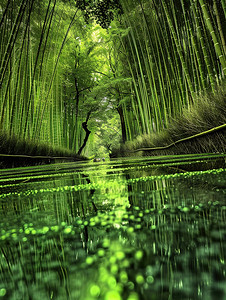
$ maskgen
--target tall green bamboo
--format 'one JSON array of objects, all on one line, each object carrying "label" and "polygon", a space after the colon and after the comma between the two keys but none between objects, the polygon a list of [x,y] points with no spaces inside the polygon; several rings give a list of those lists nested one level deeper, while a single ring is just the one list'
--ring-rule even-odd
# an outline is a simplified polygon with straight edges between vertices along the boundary
[{"label": "tall green bamboo", "polygon": [[[1,88],[0,93],[0,127],[10,134],[16,135],[20,138],[26,138],[44,141],[57,146],[67,147],[70,143],[63,131],[63,127],[65,115],[63,101],[64,101],[62,85],[62,70],[58,70],[59,60],[66,41],[68,33],[74,23],[75,17],[79,9],[74,9],[68,14],[74,14],[70,25],[64,33],[65,24],[68,22],[64,18],[66,11],[66,7],[61,6],[61,1],[50,0],[44,5],[36,0],[27,0],[19,1],[18,0],[5,2],[5,7],[1,7],[2,14],[0,19],[1,31],[1,39],[0,54],[2,58],[0,65],[1,70],[0,77]],[[40,14],[37,20],[37,13]],[[69,110],[67,114],[72,114]],[[60,28],[60,32],[56,29]]]},{"label": "tall green bamboo", "polygon": [[221,6],[224,13],[225,0],[220,1],[222,6],[216,5],[216,0],[211,4],[214,9],[214,14],[210,12],[210,9],[204,0],[188,1],[181,0],[176,2],[171,0],[158,2],[154,1],[128,0],[121,0],[124,11],[123,18],[125,26],[130,28],[128,36],[123,39],[124,48],[128,55],[128,62],[133,80],[133,87],[136,97],[133,101],[131,98],[131,107],[134,107],[134,101],[137,101],[139,109],[138,114],[141,121],[139,129],[140,134],[155,130],[158,131],[167,126],[169,119],[179,114],[184,106],[187,107],[194,101],[196,101],[196,94],[201,92],[210,90],[215,91],[216,85],[221,84],[225,71],[225,58],[224,49],[225,45],[219,10]]},{"label": "tall green bamboo", "polygon": [[205,21],[208,29],[210,33],[213,40],[213,44],[217,55],[221,63],[222,67],[222,71],[226,76],[226,57],[224,53],[222,52],[219,39],[218,40],[217,35],[211,21],[210,14],[207,5],[208,4],[203,1],[205,0],[199,0],[199,2],[201,6]]}]

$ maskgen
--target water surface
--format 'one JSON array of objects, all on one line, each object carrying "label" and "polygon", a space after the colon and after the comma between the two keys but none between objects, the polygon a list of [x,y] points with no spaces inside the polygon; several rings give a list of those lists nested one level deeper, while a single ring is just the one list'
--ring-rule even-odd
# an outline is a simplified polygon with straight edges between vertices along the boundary
[{"label": "water surface", "polygon": [[187,167],[191,161],[189,157],[185,164],[179,164],[178,160],[161,162],[150,158],[117,160],[108,162],[94,163],[90,162],[59,164],[27,168],[0,170],[0,299],[40,299],[123,300],[154,299],[167,300],[226,299],[226,270],[225,266],[226,246],[226,227],[225,223],[226,203],[226,170],[222,168],[212,170],[187,172]]}]

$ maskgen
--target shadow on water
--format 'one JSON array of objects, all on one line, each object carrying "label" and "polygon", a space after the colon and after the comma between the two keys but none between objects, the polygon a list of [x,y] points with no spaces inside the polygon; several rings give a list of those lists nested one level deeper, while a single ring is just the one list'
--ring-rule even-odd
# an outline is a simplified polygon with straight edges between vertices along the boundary
[{"label": "shadow on water", "polygon": [[193,300],[199,299],[222,300],[226,299],[226,270],[225,266],[226,238],[225,214],[226,169],[218,169],[205,171],[185,172],[180,168],[180,174],[173,171],[175,164],[155,166],[146,157],[145,160],[123,160],[96,164],[92,163],[66,164],[6,170],[1,173],[0,180],[0,299],[73,299],[90,300],[94,299],[113,300],[148,300],[152,299]]}]

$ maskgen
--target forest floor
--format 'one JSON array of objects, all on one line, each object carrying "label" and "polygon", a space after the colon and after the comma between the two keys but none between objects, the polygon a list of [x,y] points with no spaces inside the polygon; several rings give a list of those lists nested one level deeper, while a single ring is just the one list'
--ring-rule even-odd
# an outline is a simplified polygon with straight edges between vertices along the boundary
[{"label": "forest floor", "polygon": [[151,134],[147,134],[141,135],[132,141],[127,142],[120,147],[120,149],[114,149],[111,156],[113,157],[126,156],[153,156],[186,154],[209,153],[226,153],[226,90],[218,92],[217,94],[210,94],[204,97],[200,97],[188,108],[184,109],[181,115],[177,118],[170,120],[167,128],[159,132],[155,132]]},{"label": "forest floor", "polygon": [[6,168],[27,166],[36,165],[47,164],[52,163],[58,161],[65,162],[82,160],[86,159],[86,158],[71,151],[63,148],[51,146],[46,143],[35,142],[27,139],[19,139],[14,135],[10,135],[6,132],[0,131],[0,168]]}]

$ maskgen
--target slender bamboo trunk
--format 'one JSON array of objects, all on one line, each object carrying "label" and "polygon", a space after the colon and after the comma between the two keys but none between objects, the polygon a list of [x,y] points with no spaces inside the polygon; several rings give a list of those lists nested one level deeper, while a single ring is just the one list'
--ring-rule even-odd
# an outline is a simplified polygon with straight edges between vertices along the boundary
[{"label": "slender bamboo trunk", "polygon": [[216,0],[213,0],[213,6],[214,12],[216,16],[217,24],[221,40],[222,47],[224,52],[224,55],[226,55],[226,44],[224,35],[222,27],[219,13]]},{"label": "slender bamboo trunk", "polygon": [[208,8],[206,3],[204,3],[204,0],[199,0],[200,5],[202,9],[207,27],[209,31],[214,43],[214,47],[217,55],[221,63],[222,67],[222,71],[225,76],[226,74],[226,57],[224,53],[222,51],[214,28],[212,24]]},{"label": "slender bamboo trunk", "polygon": [[[62,43],[57,57],[52,75],[50,81],[48,90],[44,101],[44,105],[42,110],[41,112],[38,116],[37,126],[34,131],[33,136],[34,139],[37,138],[38,134],[41,130],[42,125],[42,121],[43,119],[46,106],[49,94],[51,90],[56,71],[60,57],[61,54],[63,49],[66,42],[67,37],[71,28],[73,24],[78,11],[78,9],[77,9],[73,16],[66,32]],[[39,116],[40,115],[40,118]]]}]

